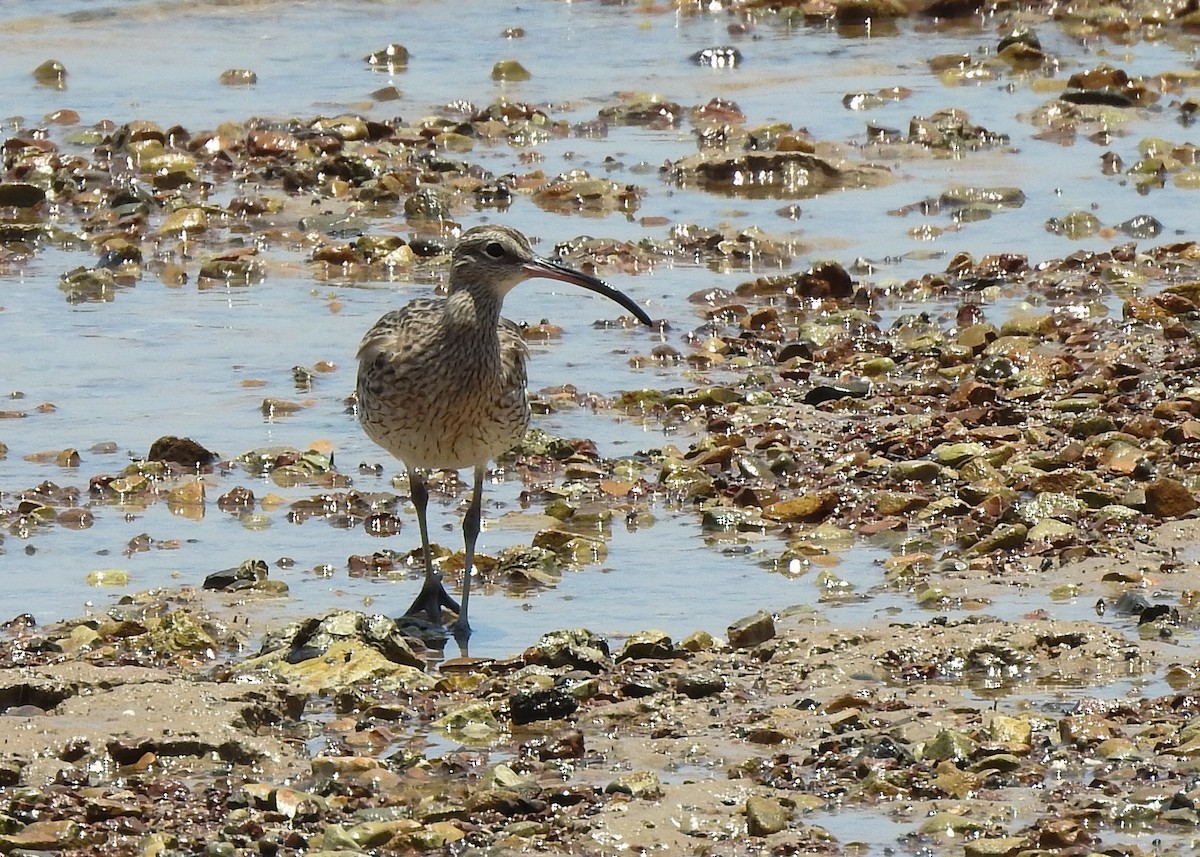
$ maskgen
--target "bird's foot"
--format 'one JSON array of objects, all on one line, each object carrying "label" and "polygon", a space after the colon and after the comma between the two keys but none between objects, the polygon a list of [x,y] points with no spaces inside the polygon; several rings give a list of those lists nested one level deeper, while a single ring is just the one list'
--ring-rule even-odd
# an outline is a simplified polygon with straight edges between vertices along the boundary
[{"label": "bird's foot", "polygon": [[472,632],[471,628],[467,621],[465,616],[460,613],[458,618],[452,625],[450,630],[456,641],[463,650],[466,657],[466,646]]},{"label": "bird's foot", "polygon": [[460,613],[460,605],[446,591],[440,579],[433,579],[426,582],[404,615],[413,615],[425,613],[430,620],[436,623],[441,623],[441,608],[445,607],[456,613]]}]

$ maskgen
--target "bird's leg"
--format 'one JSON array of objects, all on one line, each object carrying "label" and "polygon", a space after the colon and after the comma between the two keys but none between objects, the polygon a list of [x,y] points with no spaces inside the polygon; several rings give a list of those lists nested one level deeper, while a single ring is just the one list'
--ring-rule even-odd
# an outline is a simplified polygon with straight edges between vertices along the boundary
[{"label": "bird's leg", "polygon": [[485,466],[475,466],[473,494],[463,524],[465,560],[461,599],[461,609],[452,630],[457,641],[463,645],[472,632],[468,622],[468,603],[476,542],[481,529],[481,505]]},{"label": "bird's leg", "polygon": [[408,472],[411,498],[414,505],[421,539],[425,569],[425,577],[421,590],[404,615],[412,615],[425,612],[432,622],[441,622],[441,607],[446,606],[455,612],[459,612],[459,605],[448,594],[443,586],[441,573],[436,571],[433,566],[427,520],[428,489],[422,473],[410,468]]}]

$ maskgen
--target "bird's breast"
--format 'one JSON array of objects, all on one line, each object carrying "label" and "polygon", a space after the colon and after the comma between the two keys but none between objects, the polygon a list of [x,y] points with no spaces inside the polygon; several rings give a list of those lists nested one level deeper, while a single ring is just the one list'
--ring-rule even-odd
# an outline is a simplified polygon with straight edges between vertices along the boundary
[{"label": "bird's breast", "polygon": [[411,467],[459,469],[485,463],[512,448],[523,436],[529,424],[530,412],[525,390],[525,343],[515,342],[502,331],[493,332],[490,338],[444,328],[438,335],[405,335],[401,332],[373,339],[369,333],[360,350],[358,389],[360,418],[369,437]]}]

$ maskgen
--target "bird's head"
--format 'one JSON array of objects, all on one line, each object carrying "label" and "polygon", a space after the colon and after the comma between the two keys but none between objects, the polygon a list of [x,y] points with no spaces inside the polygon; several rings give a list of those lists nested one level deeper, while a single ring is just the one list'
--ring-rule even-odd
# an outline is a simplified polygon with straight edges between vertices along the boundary
[{"label": "bird's head", "polygon": [[573,284],[602,295],[618,303],[644,324],[651,324],[650,316],[630,298],[597,278],[535,254],[527,238],[516,230],[505,226],[489,224],[475,227],[463,233],[452,253],[449,292],[468,291],[500,301],[517,285],[527,279],[540,277]]}]

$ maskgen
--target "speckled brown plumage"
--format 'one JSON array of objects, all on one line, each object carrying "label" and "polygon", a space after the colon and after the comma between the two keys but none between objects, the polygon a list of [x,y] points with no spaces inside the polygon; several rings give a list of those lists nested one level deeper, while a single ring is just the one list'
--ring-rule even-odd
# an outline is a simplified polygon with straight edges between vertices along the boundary
[{"label": "speckled brown plumage", "polygon": [[515,326],[498,316],[498,307],[484,306],[465,290],[443,299],[421,299],[382,317],[363,340],[359,353],[358,397],[361,423],[370,438],[403,462],[424,469],[462,469],[493,458],[515,446],[529,426],[530,412],[525,393],[527,348]]},{"label": "speckled brown plumage", "polygon": [[[592,277],[535,255],[524,235],[511,228],[491,224],[466,231],[453,251],[448,294],[446,298],[418,299],[381,317],[360,343],[357,388],[359,416],[368,437],[407,465],[425,555],[426,581],[408,613],[425,612],[436,622],[444,605],[458,613],[454,634],[463,642],[469,634],[467,606],[475,540],[479,527],[482,479],[487,462],[515,446],[529,426],[530,411],[526,396],[526,360],[529,352],[516,326],[500,316],[504,296],[525,278],[544,277],[578,285],[615,300],[647,325],[651,319],[630,298]],[[466,564],[461,605],[449,597],[431,564],[426,518],[427,493],[423,470],[474,468],[474,491],[464,524]]]}]

